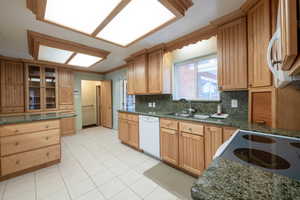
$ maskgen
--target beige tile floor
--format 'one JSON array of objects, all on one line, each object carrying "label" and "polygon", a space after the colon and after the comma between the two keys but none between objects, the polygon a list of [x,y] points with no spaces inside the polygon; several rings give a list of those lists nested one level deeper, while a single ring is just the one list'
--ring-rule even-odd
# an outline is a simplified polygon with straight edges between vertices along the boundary
[{"label": "beige tile floor", "polygon": [[142,174],[147,170],[158,164],[158,161],[142,153],[136,151],[120,143],[117,136],[117,131],[98,127],[84,130],[74,136],[66,137],[62,138],[62,161],[60,164],[18,177],[0,183],[0,190],[1,200],[111,200],[139,200],[143,199],[148,200],[178,200],[178,198]]}]

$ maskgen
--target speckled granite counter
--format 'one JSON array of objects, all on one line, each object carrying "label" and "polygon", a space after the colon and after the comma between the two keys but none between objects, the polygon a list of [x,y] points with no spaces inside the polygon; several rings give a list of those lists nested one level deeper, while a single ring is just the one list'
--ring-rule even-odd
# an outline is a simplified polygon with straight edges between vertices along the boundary
[{"label": "speckled granite counter", "polygon": [[291,131],[279,129],[273,129],[269,127],[264,126],[260,126],[253,124],[249,123],[246,119],[231,117],[226,118],[228,119],[216,119],[212,118],[204,119],[200,119],[188,117],[183,117],[172,115],[168,113],[157,113],[143,112],[132,110],[119,110],[119,112],[124,112],[137,114],[142,115],[152,116],[164,118],[169,118],[181,120],[192,121],[211,124],[223,126],[235,127],[242,130],[252,131],[257,132],[270,133],[270,134],[286,136],[296,137],[300,138],[300,131]]},{"label": "speckled granite counter", "polygon": [[0,125],[11,124],[22,123],[38,121],[45,120],[58,119],[65,118],[74,117],[77,115],[73,113],[70,113],[56,112],[54,113],[35,114],[26,114],[11,116],[1,116],[0,119]]},{"label": "speckled granite counter", "polygon": [[193,186],[191,190],[191,193],[194,200],[265,200],[300,200],[300,182],[297,181],[284,176],[264,171],[255,167],[243,165],[236,162],[219,158],[214,160],[210,166],[203,174]]}]

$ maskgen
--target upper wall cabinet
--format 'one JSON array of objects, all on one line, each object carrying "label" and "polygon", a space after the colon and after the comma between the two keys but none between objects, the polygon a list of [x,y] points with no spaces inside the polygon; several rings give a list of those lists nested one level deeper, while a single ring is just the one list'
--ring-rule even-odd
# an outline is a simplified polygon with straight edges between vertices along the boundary
[{"label": "upper wall cabinet", "polygon": [[26,99],[25,104],[26,102],[26,108],[25,108],[27,112],[31,112],[50,111],[58,109],[58,89],[57,80],[58,76],[56,67],[43,67],[41,66],[28,64],[26,68]]},{"label": "upper wall cabinet", "polygon": [[1,113],[17,113],[24,112],[24,72],[23,63],[11,61],[1,61]]},{"label": "upper wall cabinet", "polygon": [[137,94],[147,94],[148,85],[147,80],[148,77],[147,76],[148,71],[147,68],[147,57],[146,53],[135,58],[133,62],[134,68],[134,93]]},{"label": "upper wall cabinet", "polygon": [[141,55],[136,57],[128,63],[128,94],[134,94],[138,95],[145,94],[162,94],[171,93],[171,74],[172,58],[170,53],[164,54],[163,50],[159,49],[146,54]]},{"label": "upper wall cabinet", "polygon": [[270,0],[260,0],[248,13],[248,53],[249,57],[248,61],[249,71],[249,85],[251,88],[257,87],[272,86],[272,78],[271,73],[268,68],[267,59],[267,50],[271,35],[271,5]]},{"label": "upper wall cabinet", "polygon": [[162,50],[159,50],[149,53],[148,58],[148,93],[151,94],[162,94],[171,93],[171,68],[172,64],[171,53],[164,54]]},{"label": "upper wall cabinet", "polygon": [[246,18],[242,18],[230,23],[222,26],[218,29],[217,39],[218,47],[218,52],[219,74],[219,83],[220,89],[224,91],[233,90],[243,90],[248,88],[247,57],[247,31]]},{"label": "upper wall cabinet", "polygon": [[58,72],[59,72],[59,106],[60,110],[73,110],[74,108],[73,102],[74,102],[73,96],[74,78],[74,74],[72,70],[63,68],[60,68]]}]

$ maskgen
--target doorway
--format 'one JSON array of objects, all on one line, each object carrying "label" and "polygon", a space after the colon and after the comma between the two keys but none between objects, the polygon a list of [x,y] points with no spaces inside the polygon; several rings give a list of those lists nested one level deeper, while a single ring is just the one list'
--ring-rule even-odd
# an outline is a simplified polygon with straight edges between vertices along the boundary
[{"label": "doorway", "polygon": [[96,126],[100,126],[100,115],[101,117],[100,108],[101,99],[100,97],[101,85],[101,81],[82,80],[81,83],[81,101],[82,121],[82,128],[86,128]]}]

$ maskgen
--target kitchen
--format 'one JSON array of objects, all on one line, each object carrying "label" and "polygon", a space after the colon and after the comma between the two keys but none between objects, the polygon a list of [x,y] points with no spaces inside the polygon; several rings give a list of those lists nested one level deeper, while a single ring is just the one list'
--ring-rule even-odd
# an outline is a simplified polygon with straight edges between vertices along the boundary
[{"label": "kitchen", "polygon": [[300,58],[298,25],[300,4],[298,0],[232,0],[228,1],[184,0],[113,0],[108,2],[56,0],[5,0],[0,3],[0,61],[1,65],[0,114],[0,153],[1,157],[0,184],[0,200],[51,200],[154,199],[168,200],[243,199],[300,199],[299,155],[300,133],[299,101],[300,97]]}]

